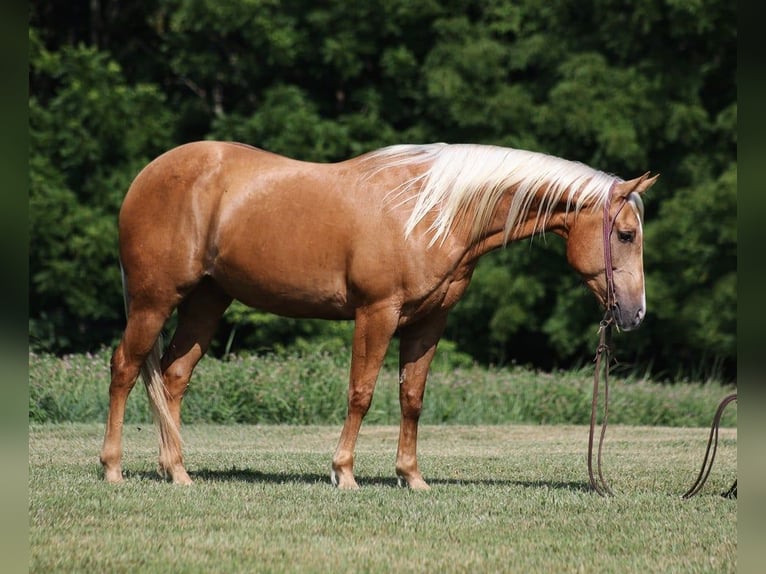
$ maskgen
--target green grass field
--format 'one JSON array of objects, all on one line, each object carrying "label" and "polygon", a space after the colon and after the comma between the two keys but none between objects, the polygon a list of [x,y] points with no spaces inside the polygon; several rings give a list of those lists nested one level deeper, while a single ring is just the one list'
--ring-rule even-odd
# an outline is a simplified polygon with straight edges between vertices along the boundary
[{"label": "green grass field", "polygon": [[736,428],[724,428],[712,476],[699,496],[686,502],[678,498],[698,474],[708,429],[614,425],[608,431],[604,459],[605,474],[617,496],[604,500],[588,490],[586,465],[587,427],[579,425],[536,426],[528,425],[423,425],[419,451],[422,469],[433,490],[421,494],[397,487],[393,467],[398,429],[393,426],[363,425],[357,450],[356,474],[362,490],[351,492],[338,491],[329,484],[330,461],[340,426],[216,425],[193,424],[185,426],[186,463],[195,485],[178,488],[156,476],[156,437],[151,425],[129,424],[125,433],[125,483],[116,486],[103,483],[98,462],[103,426],[95,423],[31,424],[29,435],[29,512],[30,572],[334,572],[505,572],[524,573],[591,572],[608,573],[735,572],[737,568],[737,501],[720,497],[736,476]]}]

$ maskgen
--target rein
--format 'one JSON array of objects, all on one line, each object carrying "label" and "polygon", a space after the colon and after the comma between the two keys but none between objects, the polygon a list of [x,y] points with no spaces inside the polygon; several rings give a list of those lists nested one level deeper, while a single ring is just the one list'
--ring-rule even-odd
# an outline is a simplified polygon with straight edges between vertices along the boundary
[{"label": "rein", "polygon": [[[595,369],[588,444],[588,469],[590,485],[601,496],[614,495],[603,477],[601,465],[603,444],[606,431],[608,415],[608,384],[609,366],[611,351],[611,328],[613,321],[611,310],[607,310],[606,315],[599,325],[600,339],[595,358]],[[602,369],[602,358],[606,354],[603,368],[604,372],[604,412],[600,436],[598,445],[597,464],[598,482],[593,471],[593,447],[598,399],[599,376]]]},{"label": "rein", "polygon": [[[702,466],[696,480],[692,486],[682,495],[681,499],[689,499],[698,493],[704,485],[711,471],[717,449],[718,439],[718,430],[723,412],[728,404],[737,400],[737,393],[732,393],[724,398],[719,405],[714,416]],[[728,491],[721,494],[726,498],[736,498],[737,494],[737,482],[736,479]],[[710,454],[710,460],[707,459]]]},{"label": "rein", "polygon": [[[617,216],[624,205],[619,208],[616,215],[610,220],[609,214],[616,181],[610,187],[603,211],[603,240],[607,297],[605,314],[599,325],[599,342],[594,360],[595,366],[588,446],[588,473],[591,487],[602,497],[612,496],[613,492],[603,477],[602,466],[602,453],[608,419],[608,403],[609,399],[608,382],[611,351],[612,326],[614,322],[614,310],[617,305],[613,273],[610,238]],[[723,412],[728,404],[737,400],[737,392],[725,397],[719,405],[714,416],[702,466],[694,484],[682,495],[681,499],[689,499],[698,493],[704,485],[711,471],[717,448],[720,422]],[[593,449],[599,393],[599,378],[603,367],[604,377],[604,410],[597,454],[596,475],[593,468]],[[737,483],[736,479],[730,489],[721,495],[726,498],[737,498]]]},{"label": "rein", "polygon": [[[609,189],[603,212],[603,241],[607,298],[606,303],[606,311],[599,327],[600,338],[595,357],[595,366],[588,446],[588,469],[590,485],[601,496],[614,495],[603,476],[602,467],[602,453],[608,418],[608,381],[611,352],[611,328],[614,321],[614,310],[616,302],[610,238],[613,226],[621,207],[611,222],[609,215],[614,189],[616,185],[616,180]],[[601,431],[598,445],[597,462],[598,481],[594,475],[593,466],[593,448],[599,392],[599,379],[602,368],[602,358],[606,355],[603,366],[604,376],[604,410]]]}]

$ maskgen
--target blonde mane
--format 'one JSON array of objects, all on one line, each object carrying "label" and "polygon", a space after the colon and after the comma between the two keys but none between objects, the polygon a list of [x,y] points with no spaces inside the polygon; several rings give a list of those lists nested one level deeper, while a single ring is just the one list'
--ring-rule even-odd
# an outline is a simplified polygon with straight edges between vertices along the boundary
[{"label": "blonde mane", "polygon": [[[540,153],[494,146],[467,144],[429,144],[425,145],[399,145],[387,147],[370,154],[369,159],[378,161],[375,171],[391,167],[431,164],[422,174],[405,182],[391,194],[390,199],[400,205],[409,201],[415,202],[405,228],[408,237],[429,212],[435,211],[436,216],[428,231],[432,233],[431,245],[445,238],[450,229],[457,223],[468,223],[471,230],[470,241],[478,238],[489,224],[498,202],[508,188],[515,188],[504,228],[504,241],[508,241],[515,227],[525,219],[539,190],[545,188],[537,209],[534,232],[542,232],[555,206],[565,199],[567,212],[572,208],[577,212],[584,206],[602,207],[611,186],[618,178],[579,163]],[[407,191],[419,189],[412,197]]]}]

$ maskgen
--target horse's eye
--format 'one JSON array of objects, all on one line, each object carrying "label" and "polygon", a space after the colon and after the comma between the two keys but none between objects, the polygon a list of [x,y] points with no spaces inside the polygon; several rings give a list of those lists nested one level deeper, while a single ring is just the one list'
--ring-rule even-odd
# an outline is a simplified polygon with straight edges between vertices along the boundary
[{"label": "horse's eye", "polygon": [[635,232],[631,231],[618,231],[618,238],[620,242],[625,243],[632,243],[635,238]]}]

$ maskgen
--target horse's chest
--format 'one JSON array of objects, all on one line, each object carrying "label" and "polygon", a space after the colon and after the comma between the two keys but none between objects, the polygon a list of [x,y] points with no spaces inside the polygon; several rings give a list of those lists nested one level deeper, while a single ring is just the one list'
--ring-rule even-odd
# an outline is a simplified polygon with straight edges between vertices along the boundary
[{"label": "horse's chest", "polygon": [[413,298],[410,303],[403,306],[402,313],[402,319],[404,323],[409,323],[436,312],[445,312],[452,308],[463,296],[467,288],[470,281],[470,276],[465,277],[453,278],[444,281],[422,298]]}]

